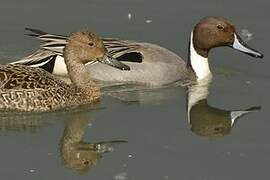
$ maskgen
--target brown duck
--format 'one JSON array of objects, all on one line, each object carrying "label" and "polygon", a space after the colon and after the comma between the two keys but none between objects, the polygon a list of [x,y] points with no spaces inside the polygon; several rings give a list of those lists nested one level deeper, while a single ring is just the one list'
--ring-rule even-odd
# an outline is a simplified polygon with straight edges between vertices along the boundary
[{"label": "brown duck", "polygon": [[65,63],[66,63],[69,76],[72,82],[70,85],[60,80],[51,74],[42,69],[38,68],[29,67],[22,65],[0,65],[0,110],[34,111],[38,112],[54,110],[66,107],[92,103],[98,100],[100,96],[100,92],[99,89],[90,77],[85,67],[86,63],[100,62],[124,70],[129,70],[129,67],[115,60],[109,56],[106,49],[103,44],[102,40],[95,34],[87,30],[73,33],[68,37],[67,44],[64,50]]}]

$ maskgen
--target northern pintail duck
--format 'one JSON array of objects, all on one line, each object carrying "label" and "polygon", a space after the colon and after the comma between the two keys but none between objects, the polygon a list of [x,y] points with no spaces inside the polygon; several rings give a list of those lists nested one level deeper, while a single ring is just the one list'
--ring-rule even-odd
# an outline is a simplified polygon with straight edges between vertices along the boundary
[{"label": "northern pintail duck", "polygon": [[[115,58],[123,62],[132,69],[129,71],[121,71],[104,65],[99,63],[88,65],[87,67],[89,75],[95,80],[111,82],[136,83],[142,83],[157,86],[172,83],[178,81],[183,81],[190,80],[194,81],[203,79],[211,74],[208,62],[208,56],[211,49],[216,47],[227,46],[257,58],[261,58],[264,56],[257,51],[249,47],[237,34],[234,26],[226,19],[222,17],[205,17],[196,24],[193,31],[191,32],[189,44],[189,54],[187,63],[180,57],[171,51],[155,44],[107,38],[103,38],[103,41],[110,54]],[[32,29],[26,29],[33,32],[32,36],[35,36],[46,42],[41,45],[41,49],[26,57],[11,64],[22,64],[36,67],[37,66],[43,68],[52,73],[58,75],[66,75],[67,73],[66,67],[63,58],[63,50],[66,44],[66,36],[49,34],[40,30]]]},{"label": "northern pintail duck", "polygon": [[32,111],[48,111],[75,105],[92,103],[98,100],[100,96],[100,92],[99,89],[91,79],[85,66],[85,64],[97,61],[122,69],[129,69],[128,67],[108,56],[107,51],[101,39],[96,35],[90,31],[84,30],[84,31],[73,33],[66,39],[66,44],[63,53],[68,74],[72,82],[70,85],[65,83],[43,69],[30,67],[22,65],[0,65],[0,110],[7,110]]}]

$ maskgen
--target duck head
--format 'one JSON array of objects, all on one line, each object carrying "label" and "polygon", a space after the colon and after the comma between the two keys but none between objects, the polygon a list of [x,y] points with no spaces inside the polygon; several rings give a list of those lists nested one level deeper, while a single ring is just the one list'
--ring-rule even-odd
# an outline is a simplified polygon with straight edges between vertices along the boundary
[{"label": "duck head", "polygon": [[107,51],[107,50],[104,45],[102,40],[94,33],[90,31],[86,30],[85,30],[73,33],[68,37],[67,44],[65,48],[64,53],[65,54],[69,53],[68,55],[72,57],[76,57],[77,58],[72,58],[73,61],[77,61],[77,63],[81,63],[85,64],[97,62],[100,62],[122,70],[130,70],[129,66],[126,65],[114,59]]},{"label": "duck head", "polygon": [[189,58],[187,66],[191,68],[195,75],[197,81],[204,79],[212,75],[209,67],[208,60],[208,54],[211,49],[216,47],[227,46],[257,58],[263,58],[263,55],[256,50],[249,47],[240,37],[236,32],[235,27],[226,19],[222,17],[205,17],[198,22],[195,26],[191,34],[190,39],[189,54]]},{"label": "duck head", "polygon": [[194,48],[198,54],[204,57],[207,57],[210,50],[211,49],[216,47],[227,46],[257,58],[263,58],[263,54],[262,54],[256,50],[249,47],[240,37],[236,32],[236,30],[234,26],[226,19],[222,17],[206,17],[202,19],[196,25],[193,32],[193,37],[192,41],[193,41]]}]

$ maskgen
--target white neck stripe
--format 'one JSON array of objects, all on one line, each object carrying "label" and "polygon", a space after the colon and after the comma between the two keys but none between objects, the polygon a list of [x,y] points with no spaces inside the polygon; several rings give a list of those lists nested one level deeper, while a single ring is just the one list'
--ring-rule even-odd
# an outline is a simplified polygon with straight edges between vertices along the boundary
[{"label": "white neck stripe", "polygon": [[190,41],[190,60],[191,65],[197,77],[197,80],[200,80],[205,78],[210,75],[211,75],[211,71],[210,71],[208,62],[208,58],[206,58],[198,54],[194,48],[193,41],[193,32],[191,32]]}]

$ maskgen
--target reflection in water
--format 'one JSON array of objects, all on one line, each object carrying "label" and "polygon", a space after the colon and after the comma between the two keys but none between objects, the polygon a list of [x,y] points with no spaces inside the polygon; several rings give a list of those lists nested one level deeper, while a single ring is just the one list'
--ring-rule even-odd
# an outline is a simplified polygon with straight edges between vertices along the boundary
[{"label": "reflection in water", "polygon": [[3,132],[33,132],[33,133],[40,129],[41,128],[49,124],[49,121],[44,121],[41,116],[40,114],[19,113],[13,112],[9,112],[1,111],[0,114],[0,131]]},{"label": "reflection in water", "polygon": [[56,120],[62,115],[68,116],[69,118],[66,122],[64,132],[60,142],[60,155],[64,166],[72,169],[82,171],[86,171],[93,167],[97,165],[98,161],[101,159],[103,154],[108,152],[112,152],[116,146],[122,143],[125,143],[126,141],[119,140],[113,141],[107,141],[95,143],[87,143],[82,141],[83,136],[85,132],[86,128],[90,122],[89,117],[87,117],[87,113],[81,112],[67,112],[62,111],[65,113],[58,112],[57,114],[51,113],[43,113],[29,114],[31,113],[1,112],[0,115],[0,131],[3,132],[36,132],[47,125],[52,123],[51,118],[59,117],[54,120]]},{"label": "reflection in water", "polygon": [[233,126],[239,118],[248,113],[257,111],[261,109],[261,107],[251,107],[247,109],[239,110],[225,110],[210,106],[207,101],[207,97],[209,93],[209,89],[211,82],[211,76],[207,80],[188,87],[187,106],[188,120],[191,125],[191,130],[198,135],[203,136],[215,137],[222,136],[229,134]]},{"label": "reflection in water", "polygon": [[[185,92],[183,88],[175,89],[179,87],[183,86],[183,82],[175,82],[175,83],[167,85],[161,86],[154,86],[154,87],[137,84],[122,84],[110,86],[108,84],[107,86],[103,85],[101,89],[102,89],[102,91],[103,95],[110,96],[119,100],[123,102],[130,103],[130,102],[134,103],[135,102],[139,104],[162,104],[162,103],[167,101],[170,99],[177,99],[179,95],[179,94],[183,93],[184,94]],[[180,91],[183,90],[182,92]]]},{"label": "reflection in water", "polygon": [[89,119],[85,115],[80,113],[73,114],[73,117],[66,122],[63,136],[61,140],[60,147],[61,156],[65,167],[81,171],[85,171],[92,167],[96,166],[97,162],[101,159],[102,155],[107,152],[111,152],[114,150],[114,146],[127,142],[125,141],[110,141],[94,143],[87,143],[82,141],[83,136],[86,128],[89,123]]}]

